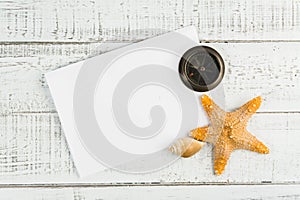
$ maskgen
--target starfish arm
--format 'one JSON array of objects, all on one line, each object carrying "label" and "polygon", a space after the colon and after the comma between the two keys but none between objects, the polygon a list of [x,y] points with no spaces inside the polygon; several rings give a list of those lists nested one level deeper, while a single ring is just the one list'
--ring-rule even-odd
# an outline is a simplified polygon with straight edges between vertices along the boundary
[{"label": "starfish arm", "polygon": [[215,145],[214,150],[214,171],[216,175],[218,175],[222,174],[224,170],[228,160],[229,159],[231,154],[234,149],[232,145],[223,140],[219,140]]},{"label": "starfish arm", "polygon": [[212,123],[214,119],[224,119],[225,115],[225,111],[222,110],[211,98],[206,95],[202,95],[201,98],[202,105],[207,114],[210,119],[210,120]]},{"label": "starfish arm", "polygon": [[220,131],[216,131],[216,130],[209,126],[204,126],[206,127],[201,127],[191,130],[189,136],[195,139],[196,140],[205,142],[212,143],[214,144],[218,139],[218,138],[220,135]]},{"label": "starfish arm", "polygon": [[268,154],[269,152],[269,150],[267,146],[266,146],[254,136],[246,130],[243,131],[243,132],[231,135],[236,144],[236,147],[239,149],[243,149],[248,150],[259,153],[264,154]]},{"label": "starfish arm", "polygon": [[258,109],[260,106],[262,102],[262,98],[259,96],[251,100],[242,106],[237,110],[232,113],[232,116],[236,116],[233,118],[239,119],[240,122],[244,122],[242,121],[246,122],[242,124],[248,123],[247,122],[251,117]]},{"label": "starfish arm", "polygon": [[190,136],[196,140],[201,141],[206,141],[208,134],[207,135],[208,131],[208,126],[204,126],[206,127],[201,127],[194,129],[190,131]]}]

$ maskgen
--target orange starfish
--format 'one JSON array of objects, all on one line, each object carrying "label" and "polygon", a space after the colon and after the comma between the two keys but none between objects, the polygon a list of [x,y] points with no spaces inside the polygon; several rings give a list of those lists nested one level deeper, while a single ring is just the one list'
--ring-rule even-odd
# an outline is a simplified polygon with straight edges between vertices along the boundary
[{"label": "orange starfish", "polygon": [[204,109],[206,111],[211,123],[210,126],[203,127],[192,130],[190,134],[194,139],[214,144],[214,168],[215,174],[219,175],[223,172],[232,151],[238,149],[244,149],[264,154],[269,154],[269,149],[261,142],[254,136],[246,130],[247,122],[260,106],[262,101],[260,96],[253,99],[235,111],[233,112],[226,112],[214,103],[207,95],[203,95],[201,98]]}]

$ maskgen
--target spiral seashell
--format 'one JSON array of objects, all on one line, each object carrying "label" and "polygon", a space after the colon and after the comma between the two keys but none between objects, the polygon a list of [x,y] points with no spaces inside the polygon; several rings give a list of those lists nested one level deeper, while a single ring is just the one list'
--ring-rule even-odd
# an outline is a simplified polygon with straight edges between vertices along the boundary
[{"label": "spiral seashell", "polygon": [[184,137],[179,139],[169,147],[169,150],[173,153],[182,157],[186,157],[185,158],[193,156],[196,153],[201,150],[205,143],[203,142],[198,141],[188,137]]}]

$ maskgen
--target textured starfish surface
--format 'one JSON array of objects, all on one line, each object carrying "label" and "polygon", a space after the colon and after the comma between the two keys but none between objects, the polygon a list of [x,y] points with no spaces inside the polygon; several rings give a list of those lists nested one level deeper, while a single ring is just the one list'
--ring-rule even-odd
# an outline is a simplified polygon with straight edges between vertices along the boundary
[{"label": "textured starfish surface", "polygon": [[212,143],[214,146],[214,170],[215,174],[219,175],[223,172],[232,151],[239,149],[243,149],[265,154],[269,154],[269,149],[261,142],[254,136],[246,130],[246,128],[248,121],[251,117],[261,105],[262,100],[260,96],[253,99],[248,102],[234,112],[226,112],[213,102],[206,94],[201,97],[202,104],[207,114],[210,121],[210,125],[205,127],[197,128],[191,131],[190,135],[195,139],[201,141]]}]

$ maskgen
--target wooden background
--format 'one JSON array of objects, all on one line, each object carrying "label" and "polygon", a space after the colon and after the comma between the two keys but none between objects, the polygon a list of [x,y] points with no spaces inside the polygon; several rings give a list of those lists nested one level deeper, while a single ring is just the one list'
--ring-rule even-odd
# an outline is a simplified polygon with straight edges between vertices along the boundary
[{"label": "wooden background", "polygon": [[[0,199],[103,199],[139,199],[145,197],[167,199],[175,199],[185,197],[203,199],[217,197],[225,199],[300,199],[300,15],[300,0],[217,0],[142,0],[138,1],[122,0],[0,0]],[[195,157],[178,161],[173,165],[155,173],[139,175],[125,174],[110,170],[103,172],[96,176],[83,179],[78,179],[60,124],[57,113],[45,81],[44,73],[130,43],[189,25],[195,25],[198,29],[201,42],[211,43],[227,53],[228,73],[224,81],[227,109],[238,107],[247,100],[257,95],[263,95],[264,99],[263,106],[250,122],[249,129],[270,147],[272,153],[268,156],[245,151],[238,151],[233,154],[224,174],[218,177],[213,176],[211,146],[207,146]]]}]

